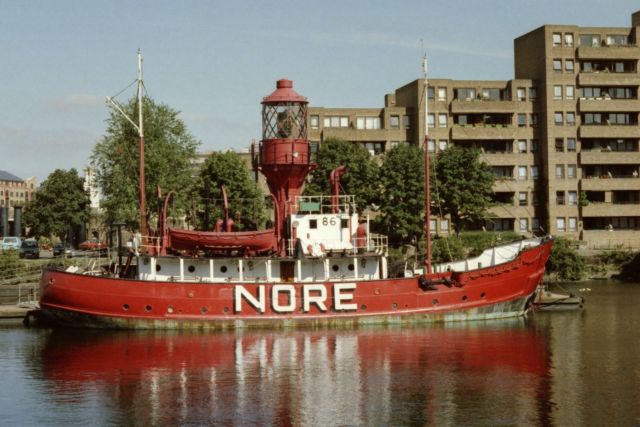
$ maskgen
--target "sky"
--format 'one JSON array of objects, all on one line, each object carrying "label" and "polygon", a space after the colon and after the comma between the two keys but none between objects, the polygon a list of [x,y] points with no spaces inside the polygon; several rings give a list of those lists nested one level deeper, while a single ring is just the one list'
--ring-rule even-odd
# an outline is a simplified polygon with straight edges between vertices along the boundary
[{"label": "sky", "polygon": [[[295,1],[172,1],[0,0],[0,168],[22,178],[35,176],[39,183],[57,168],[82,170],[88,163],[94,145],[103,137],[108,110],[104,97],[115,95],[135,80],[137,71],[136,52],[141,48],[144,60],[144,80],[148,95],[178,111],[190,132],[201,142],[200,151],[248,148],[252,139],[260,140],[260,100],[275,89],[275,81],[284,77],[294,80],[294,89],[308,98],[312,107],[383,107],[384,95],[421,76],[421,40],[428,54],[430,78],[505,80],[513,78],[513,39],[545,24],[629,27],[632,13],[640,9],[637,0],[533,0],[359,1],[355,0]],[[135,95],[135,85],[116,99],[123,102]]]}]

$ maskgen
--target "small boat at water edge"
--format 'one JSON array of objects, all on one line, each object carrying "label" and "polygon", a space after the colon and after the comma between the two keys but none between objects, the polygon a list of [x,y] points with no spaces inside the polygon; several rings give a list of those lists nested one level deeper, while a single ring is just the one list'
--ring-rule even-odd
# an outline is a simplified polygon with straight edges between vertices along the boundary
[{"label": "small boat at water edge", "polygon": [[[477,257],[461,261],[432,265],[427,243],[427,258],[422,269],[406,270],[396,278],[389,273],[387,237],[369,231],[369,218],[363,218],[354,210],[355,202],[353,196],[339,194],[339,180],[345,168],[338,168],[331,174],[332,194],[328,196],[301,196],[304,180],[312,167],[307,129],[307,99],[296,93],[290,80],[281,79],[273,93],[263,99],[263,135],[257,155],[257,169],[265,175],[274,202],[275,222],[273,230],[235,233],[229,226],[215,232],[167,229],[166,214],[171,192],[165,198],[156,233],[145,235],[148,225],[141,214],[142,241],[146,242],[124,268],[100,273],[49,269],[42,274],[39,318],[59,325],[77,327],[144,329],[180,329],[281,328],[302,326],[327,327],[399,323],[442,322],[522,316],[528,310],[536,288],[540,285],[553,242],[550,236],[515,241],[486,250]],[[425,150],[425,171],[429,165],[429,150]],[[426,207],[430,206],[428,188],[426,184]],[[429,225],[429,208],[425,211]]]}]

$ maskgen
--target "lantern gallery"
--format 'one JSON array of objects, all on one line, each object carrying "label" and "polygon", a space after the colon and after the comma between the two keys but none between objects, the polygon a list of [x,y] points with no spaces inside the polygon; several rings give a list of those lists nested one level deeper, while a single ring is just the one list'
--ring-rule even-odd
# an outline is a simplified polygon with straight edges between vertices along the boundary
[{"label": "lantern gallery", "polygon": [[[300,308],[305,313],[310,311],[313,304],[319,312],[327,312],[330,307],[334,311],[357,311],[357,304],[348,302],[353,300],[356,283],[337,283],[328,285],[317,284],[307,284],[297,287],[290,284],[279,284],[271,286],[268,297],[273,313],[291,313]],[[253,286],[255,294],[242,285],[237,285],[234,289],[234,309],[237,314],[243,311],[243,300],[259,313],[265,313],[267,300],[267,285]],[[333,294],[329,296],[328,287],[332,288]],[[301,291],[301,295],[296,294]]]}]

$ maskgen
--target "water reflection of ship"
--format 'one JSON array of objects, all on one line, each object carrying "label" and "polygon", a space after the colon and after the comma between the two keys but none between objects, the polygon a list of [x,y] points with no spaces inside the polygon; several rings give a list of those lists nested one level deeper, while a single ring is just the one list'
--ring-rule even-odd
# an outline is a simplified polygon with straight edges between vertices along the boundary
[{"label": "water reflection of ship", "polygon": [[167,333],[94,333],[55,331],[42,350],[43,369],[58,396],[76,392],[80,388],[98,393],[114,411],[113,417],[132,416],[146,424],[206,423],[211,422],[242,424],[413,424],[455,422],[465,412],[473,409],[479,419],[493,420],[497,416],[511,424],[540,423],[548,416],[539,402],[548,400],[548,352],[545,337],[521,320],[472,326],[334,331],[313,331],[229,334]]}]

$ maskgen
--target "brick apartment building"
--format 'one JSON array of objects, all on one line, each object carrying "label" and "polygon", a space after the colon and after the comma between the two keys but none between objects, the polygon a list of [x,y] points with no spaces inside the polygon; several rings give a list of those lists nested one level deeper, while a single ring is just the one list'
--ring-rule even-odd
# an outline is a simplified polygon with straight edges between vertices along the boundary
[{"label": "brick apartment building", "polygon": [[24,180],[6,171],[0,170],[0,236],[5,235],[12,235],[15,210],[16,207],[23,207],[26,203],[32,199],[36,186],[35,176]]},{"label": "brick apartment building", "polygon": [[[591,249],[617,246],[640,248],[640,129],[638,122],[640,110],[638,62],[640,58],[640,11],[631,16],[631,28],[581,27],[570,25],[544,25],[514,40],[515,79],[507,81],[491,81],[430,79],[427,92],[430,150],[436,152],[452,145],[480,148],[483,160],[492,166],[495,176],[493,218],[483,226],[490,230],[510,230],[527,234],[543,229],[555,235],[582,241]],[[424,80],[418,79],[386,95],[383,108],[310,108],[309,138],[312,142],[319,143],[328,138],[335,137],[362,144],[375,156],[400,143],[421,144],[424,139],[425,119]],[[449,232],[449,224],[445,217],[432,220],[431,230],[444,233]]]}]

